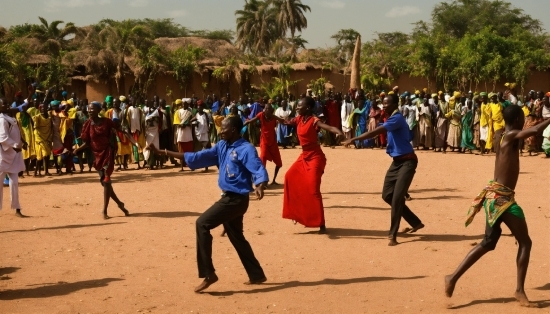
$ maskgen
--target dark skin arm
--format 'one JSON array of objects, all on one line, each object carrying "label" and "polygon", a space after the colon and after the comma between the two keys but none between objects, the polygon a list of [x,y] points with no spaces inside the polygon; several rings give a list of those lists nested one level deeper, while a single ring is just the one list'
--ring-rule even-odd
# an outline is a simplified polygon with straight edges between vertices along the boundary
[{"label": "dark skin arm", "polygon": [[537,125],[525,130],[516,130],[508,132],[508,134],[515,134],[514,139],[524,139],[528,138],[532,136],[540,135],[549,124],[550,126],[550,119],[548,119],[543,122]]},{"label": "dark skin arm", "polygon": [[339,138],[335,139],[338,143],[338,139],[341,138],[345,137],[342,130],[337,128],[318,121],[317,124],[318,127],[334,134],[338,135]]},{"label": "dark skin arm", "polygon": [[259,120],[259,119],[257,116],[251,119],[246,121],[243,125],[244,126],[245,126],[251,123],[255,122]]},{"label": "dark skin arm", "polygon": [[[167,150],[160,150],[155,147],[154,144],[150,144],[147,148],[157,155],[164,155],[170,157],[172,157],[178,159],[184,159],[184,153],[180,153]],[[255,193],[256,195],[258,200],[261,200],[264,196],[264,190],[265,190],[267,186],[267,182],[262,182],[262,183],[255,187]]]},{"label": "dark skin arm", "polygon": [[341,143],[344,145],[349,145],[353,142],[357,140],[363,140],[373,138],[378,135],[385,133],[387,131],[384,126],[380,126],[369,132],[366,132],[357,137],[352,138]]}]

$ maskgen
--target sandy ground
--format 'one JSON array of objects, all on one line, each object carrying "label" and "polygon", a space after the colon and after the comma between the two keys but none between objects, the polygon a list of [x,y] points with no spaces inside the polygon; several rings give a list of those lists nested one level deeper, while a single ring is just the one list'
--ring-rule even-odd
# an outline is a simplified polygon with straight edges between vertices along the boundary
[{"label": "sandy ground", "polygon": [[[399,238],[400,246],[387,247],[390,212],[380,195],[384,174],[391,161],[382,150],[358,150],[338,148],[325,150],[328,160],[322,186],[329,235],[319,235],[281,218],[282,202],[282,186],[267,191],[262,201],[252,201],[245,217],[245,233],[269,279],[265,285],[245,287],[246,275],[236,253],[227,238],[219,236],[220,228],[214,230],[214,261],[220,281],[201,295],[192,292],[199,283],[195,261],[195,219],[218,198],[217,171],[179,173],[176,168],[149,172],[133,170],[114,174],[114,189],[134,216],[125,218],[113,203],[109,213],[114,217],[106,222],[101,217],[102,193],[96,173],[38,179],[27,177],[22,180],[20,190],[23,212],[32,217],[25,219],[16,218],[9,208],[8,188],[4,188],[3,210],[0,215],[0,313],[130,313],[153,312],[180,313],[391,313],[547,313],[550,306],[550,262],[548,160],[538,157],[522,157],[522,172],[517,189],[517,202],[524,208],[534,244],[526,287],[527,294],[532,300],[542,302],[543,309],[521,309],[512,297],[516,280],[515,258],[517,247],[507,228],[496,250],[483,258],[459,281],[453,299],[444,298],[443,276],[453,271],[465,255],[482,237],[485,219],[481,213],[469,228],[463,227],[469,203],[492,177],[494,158],[449,153],[445,156],[429,152],[419,152],[419,168],[410,190],[413,200],[409,205],[427,226],[417,234]],[[278,181],[282,182],[287,168],[300,153],[300,149],[282,151],[284,165]],[[274,166],[270,164],[267,169],[272,175]]]}]

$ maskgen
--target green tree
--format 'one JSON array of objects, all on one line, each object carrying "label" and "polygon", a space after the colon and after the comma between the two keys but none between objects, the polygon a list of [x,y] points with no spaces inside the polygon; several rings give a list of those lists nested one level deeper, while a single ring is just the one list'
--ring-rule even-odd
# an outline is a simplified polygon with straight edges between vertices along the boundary
[{"label": "green tree", "polygon": [[181,47],[170,53],[167,61],[169,70],[172,71],[174,77],[179,84],[180,88],[187,89],[187,83],[192,76],[193,72],[198,68],[199,62],[204,58],[206,51],[203,49],[189,45],[186,47]]},{"label": "green tree", "polygon": [[78,28],[71,22],[67,23],[60,29],[60,25],[65,23],[65,22],[58,20],[49,23],[43,17],[38,17],[41,23],[36,27],[30,27],[31,33],[28,35],[39,39],[43,45],[44,52],[58,56],[62,49],[66,48],[69,36],[74,36],[78,32]]},{"label": "green tree", "polygon": [[305,12],[307,11],[311,12],[311,8],[308,6],[303,4],[301,0],[273,0],[273,6],[277,8],[276,16],[278,27],[281,32],[282,38],[286,36],[287,31],[290,31],[291,35],[291,38],[294,38],[296,31],[300,32],[307,27],[307,19],[305,16]]},{"label": "green tree", "polygon": [[435,6],[432,12],[433,27],[436,32],[446,34],[455,38],[462,38],[468,33],[474,34],[488,26],[492,27],[496,34],[503,36],[510,36],[515,26],[520,26],[532,33],[539,33],[542,31],[541,22],[524,13],[522,9],[513,7],[511,3],[505,1],[481,0],[454,0],[450,2],[443,2]]},{"label": "green tree", "polygon": [[353,54],[355,43],[357,38],[360,34],[356,30],[352,29],[342,29],[330,37],[337,42],[338,53],[340,58],[346,62],[350,61]]},{"label": "green tree", "polygon": [[11,42],[9,43],[0,44],[0,94],[6,95],[9,92],[16,87],[21,85],[25,80],[29,71],[27,63],[28,56],[27,52],[28,50],[26,46],[18,43]]},{"label": "green tree", "polygon": [[115,56],[116,62],[116,72],[114,77],[117,87],[118,94],[123,95],[122,82],[124,79],[125,57],[133,54],[136,50],[143,49],[147,49],[151,44],[152,35],[147,27],[140,25],[136,25],[129,20],[121,22],[118,22],[113,25],[109,24],[99,33],[99,37],[104,49],[108,50]]},{"label": "green tree", "polygon": [[280,31],[276,22],[275,11],[268,1],[250,0],[245,0],[245,4],[243,10],[238,10],[234,13],[237,15],[237,21],[236,44],[238,48],[244,51],[248,51],[262,55],[266,55],[270,50],[272,45],[280,36]]}]

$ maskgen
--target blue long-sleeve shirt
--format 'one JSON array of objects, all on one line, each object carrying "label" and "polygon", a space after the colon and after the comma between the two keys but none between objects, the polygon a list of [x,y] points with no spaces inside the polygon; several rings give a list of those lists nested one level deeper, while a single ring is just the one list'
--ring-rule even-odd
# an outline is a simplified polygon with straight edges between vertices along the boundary
[{"label": "blue long-sleeve shirt", "polygon": [[221,190],[225,192],[231,192],[245,195],[253,191],[252,186],[252,182],[256,185],[269,181],[268,175],[266,170],[258,156],[256,149],[248,142],[242,138],[230,144],[223,139],[212,148],[194,153],[184,153],[184,160],[191,169],[195,169],[213,166],[219,163],[219,175],[218,184]]},{"label": "blue long-sleeve shirt", "polygon": [[217,101],[213,103],[211,109],[213,113],[218,111],[219,109],[219,101]]},{"label": "blue long-sleeve shirt", "polygon": [[255,117],[261,112],[262,112],[264,108],[257,102],[256,102],[254,103],[253,103],[250,109],[251,109],[251,112],[249,116],[249,119],[251,119]]}]

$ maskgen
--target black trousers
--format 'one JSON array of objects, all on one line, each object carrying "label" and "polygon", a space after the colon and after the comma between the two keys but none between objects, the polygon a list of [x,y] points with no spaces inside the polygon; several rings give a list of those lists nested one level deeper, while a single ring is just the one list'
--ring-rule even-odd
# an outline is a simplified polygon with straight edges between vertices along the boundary
[{"label": "black trousers", "polygon": [[414,160],[408,160],[404,161],[394,161],[388,170],[384,182],[382,197],[385,202],[391,205],[391,222],[389,236],[396,238],[400,224],[401,218],[403,218],[413,227],[417,227],[421,222],[419,218],[409,209],[405,202],[405,196],[407,193],[414,176],[418,162]]},{"label": "black trousers", "polygon": [[248,275],[250,280],[257,280],[265,277],[263,270],[255,256],[250,245],[243,235],[243,218],[248,208],[249,202],[249,195],[242,195],[234,193],[226,193],[223,197],[201,215],[196,222],[197,252],[197,259],[199,274],[199,278],[205,278],[214,273],[215,271],[212,260],[212,237],[209,231],[223,224],[228,238],[234,247]]}]

